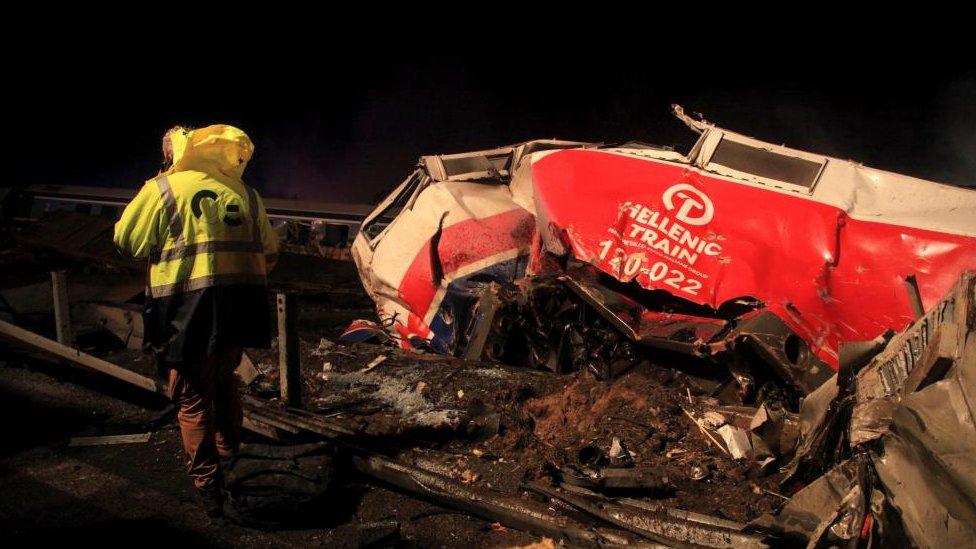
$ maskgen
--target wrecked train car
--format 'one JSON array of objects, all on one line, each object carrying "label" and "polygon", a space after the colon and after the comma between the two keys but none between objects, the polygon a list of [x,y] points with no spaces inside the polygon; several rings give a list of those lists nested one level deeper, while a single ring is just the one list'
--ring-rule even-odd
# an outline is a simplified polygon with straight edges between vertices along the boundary
[{"label": "wrecked train car", "polygon": [[[869,168],[857,163],[770,144],[688,117],[676,105],[675,114],[700,136],[688,154],[637,143],[614,146],[562,141],[535,141],[493,150],[454,155],[422,157],[416,170],[366,218],[352,248],[360,275],[388,331],[405,347],[422,347],[445,353],[563,370],[589,366],[606,376],[638,359],[647,348],[721,361],[735,374],[743,353],[762,360],[802,395],[814,390],[837,370],[839,342],[870,340],[890,330],[901,331],[945,294],[963,270],[976,268],[976,191]],[[738,378],[744,392],[751,388],[748,372]]]},{"label": "wrecked train car", "polygon": [[950,547],[968,545],[976,534],[976,488],[974,482],[976,427],[973,399],[976,364],[976,273],[966,271],[942,300],[905,330],[883,341],[843,344],[841,370],[803,401],[799,416],[799,439],[792,462],[782,470],[788,474],[781,484],[803,487],[777,513],[759,518],[752,525],[781,538],[821,546],[852,545],[860,539],[872,546]]}]

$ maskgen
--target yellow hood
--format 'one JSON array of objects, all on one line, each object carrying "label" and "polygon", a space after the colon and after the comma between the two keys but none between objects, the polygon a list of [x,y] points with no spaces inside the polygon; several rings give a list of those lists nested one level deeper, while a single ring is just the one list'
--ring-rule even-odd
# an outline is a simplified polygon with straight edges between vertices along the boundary
[{"label": "yellow hood", "polygon": [[166,174],[189,170],[201,171],[213,175],[217,172],[240,181],[244,169],[253,154],[254,147],[252,142],[245,132],[233,126],[219,124],[184,132],[174,132],[171,136],[173,155],[173,166]]}]

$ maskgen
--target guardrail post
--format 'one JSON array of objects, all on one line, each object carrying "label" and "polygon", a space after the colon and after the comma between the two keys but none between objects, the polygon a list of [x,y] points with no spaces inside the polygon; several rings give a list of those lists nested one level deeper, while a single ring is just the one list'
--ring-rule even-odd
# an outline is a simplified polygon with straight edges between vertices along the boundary
[{"label": "guardrail post", "polygon": [[66,271],[51,271],[53,298],[53,304],[56,326],[57,341],[62,344],[68,346],[73,346],[74,337],[73,335],[70,317],[70,306],[67,293]]},{"label": "guardrail post", "polygon": [[297,407],[301,405],[300,349],[296,323],[298,311],[296,294],[277,293],[278,335],[280,397],[288,406]]}]

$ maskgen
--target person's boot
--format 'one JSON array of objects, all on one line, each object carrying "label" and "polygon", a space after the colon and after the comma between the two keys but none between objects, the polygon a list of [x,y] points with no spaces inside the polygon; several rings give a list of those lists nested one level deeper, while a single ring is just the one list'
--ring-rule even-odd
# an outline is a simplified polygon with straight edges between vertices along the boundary
[{"label": "person's boot", "polygon": [[218,484],[214,486],[197,490],[200,503],[206,514],[210,518],[218,518],[223,516],[223,494]]}]

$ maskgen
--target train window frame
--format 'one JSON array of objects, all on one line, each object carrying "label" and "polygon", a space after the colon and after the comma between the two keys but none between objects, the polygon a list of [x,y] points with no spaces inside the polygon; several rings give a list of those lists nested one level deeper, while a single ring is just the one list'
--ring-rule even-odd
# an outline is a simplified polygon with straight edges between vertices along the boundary
[{"label": "train window frame", "polygon": [[[416,169],[392,192],[367,217],[360,226],[360,232],[365,236],[370,248],[374,247],[386,232],[392,222],[402,211],[411,207],[417,195],[426,186],[429,179],[421,169]],[[370,230],[377,224],[383,225],[375,235],[371,235]],[[395,213],[390,213],[395,209]]]},{"label": "train window frame", "polygon": [[[708,157],[701,165],[705,170],[722,175],[806,194],[812,194],[823,174],[829,159],[824,156],[798,151],[784,147],[776,147],[762,142],[740,138],[723,133],[709,152]],[[768,171],[764,173],[756,173],[757,170],[747,170],[745,165],[732,166],[716,161],[716,157],[725,142],[735,147],[740,147],[740,151],[750,150],[759,152],[756,156],[765,155],[780,162],[793,160],[813,165],[807,180],[803,181],[796,179],[791,180],[770,175]]]}]

